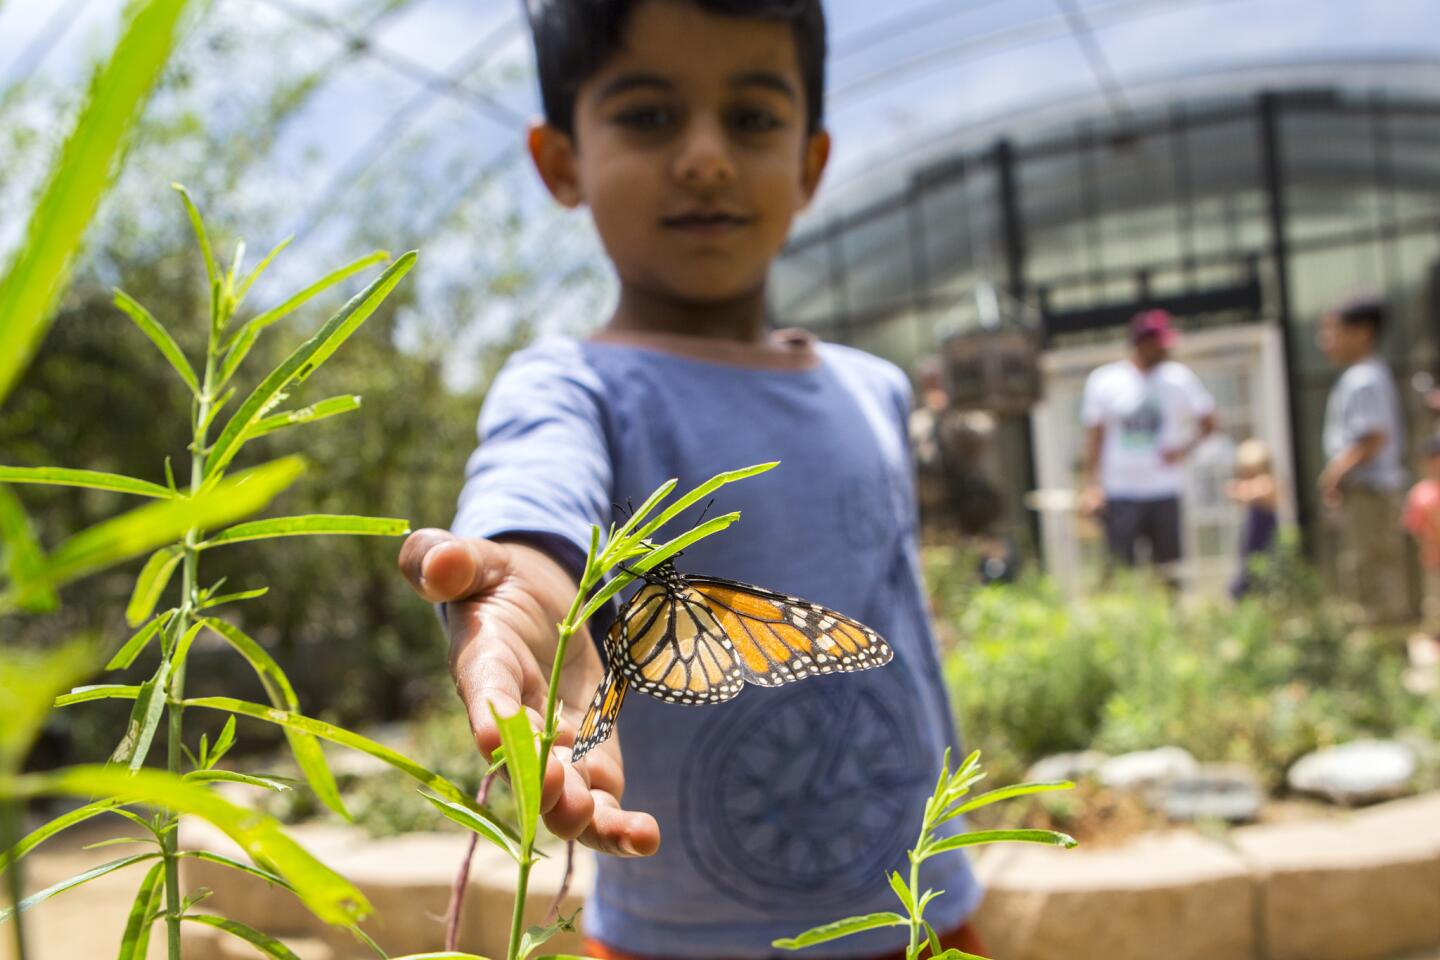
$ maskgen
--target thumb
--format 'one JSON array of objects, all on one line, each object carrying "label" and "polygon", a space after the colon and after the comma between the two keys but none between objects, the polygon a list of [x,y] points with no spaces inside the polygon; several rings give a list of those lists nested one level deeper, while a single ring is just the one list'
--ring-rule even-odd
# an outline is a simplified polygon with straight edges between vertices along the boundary
[{"label": "thumb", "polygon": [[438,603],[459,600],[485,593],[501,581],[508,572],[508,557],[501,545],[479,538],[460,538],[448,531],[437,529],[422,529],[411,534],[402,546],[397,563],[413,589],[427,601]]}]

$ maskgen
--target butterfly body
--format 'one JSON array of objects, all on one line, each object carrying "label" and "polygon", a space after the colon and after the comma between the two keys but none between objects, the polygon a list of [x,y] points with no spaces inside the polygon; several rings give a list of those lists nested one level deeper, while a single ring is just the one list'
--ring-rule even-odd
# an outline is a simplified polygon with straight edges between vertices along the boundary
[{"label": "butterfly body", "polygon": [[643,575],[646,582],[622,608],[605,641],[607,670],[580,728],[573,756],[576,761],[610,735],[629,686],[665,702],[695,705],[725,702],[739,694],[745,684],[778,686],[815,675],[863,670],[890,662],[892,650],[875,631],[842,614],[807,601],[735,580],[681,574],[668,559]]}]

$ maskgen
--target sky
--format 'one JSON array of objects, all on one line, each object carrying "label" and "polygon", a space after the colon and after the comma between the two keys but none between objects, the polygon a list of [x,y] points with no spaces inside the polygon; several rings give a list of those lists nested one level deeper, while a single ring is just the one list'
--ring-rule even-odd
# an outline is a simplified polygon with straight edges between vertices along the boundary
[{"label": "sky", "polygon": [[[937,139],[985,122],[1001,122],[1041,106],[1098,97],[1103,75],[1112,76],[1120,98],[1141,98],[1165,77],[1218,73],[1248,65],[1301,61],[1414,60],[1440,64],[1440,0],[1098,0],[827,0],[831,55],[826,113],[835,144],[831,167],[812,218],[824,216],[828,198],[863,195],[869,176]],[[490,172],[527,218],[521,244],[560,274],[560,265],[598,261],[594,237],[572,219],[557,221],[519,146],[524,127],[538,112],[530,50],[516,0],[412,0],[396,13],[366,22],[381,0],[212,0],[211,16],[225,16],[237,32],[292,31],[307,62],[333,64],[326,81],[281,133],[265,165],[274,177],[305,168],[300,193],[312,199],[291,211],[288,230],[320,247],[328,232],[365,215],[348,204],[351,183],[366,175],[412,184],[414,230],[422,235],[472,189],[471,178]],[[123,0],[0,0],[0,89],[34,73],[60,84],[76,82],[112,40]],[[432,257],[464,271],[466,253],[448,247]],[[363,50],[347,49],[346,31],[360,29],[368,40]],[[1093,37],[1092,49],[1066,9],[1078,12]],[[6,247],[6,225],[0,223],[0,253]]]}]

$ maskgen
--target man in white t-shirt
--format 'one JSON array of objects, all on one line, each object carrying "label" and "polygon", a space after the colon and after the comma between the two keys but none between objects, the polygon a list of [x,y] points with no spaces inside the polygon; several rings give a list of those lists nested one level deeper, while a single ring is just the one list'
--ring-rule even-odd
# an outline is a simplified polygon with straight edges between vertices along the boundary
[{"label": "man in white t-shirt", "polygon": [[1213,398],[1190,368],[1168,359],[1177,335],[1168,312],[1159,309],[1140,312],[1130,322],[1131,357],[1096,368],[1087,379],[1082,402],[1082,421],[1086,428],[1085,487],[1080,504],[1085,513],[1103,517],[1111,560],[1130,567],[1138,562],[1140,542],[1147,543],[1150,563],[1169,568],[1181,559],[1181,463],[1217,427]]}]

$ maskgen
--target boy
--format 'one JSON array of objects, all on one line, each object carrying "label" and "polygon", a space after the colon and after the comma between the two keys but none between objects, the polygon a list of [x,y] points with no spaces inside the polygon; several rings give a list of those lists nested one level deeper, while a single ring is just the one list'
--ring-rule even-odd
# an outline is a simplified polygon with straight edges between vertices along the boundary
[{"label": "boy", "polygon": [[1399,396],[1390,371],[1377,354],[1385,318],[1384,302],[1367,297],[1355,299],[1334,308],[1321,319],[1318,346],[1343,371],[1328,396],[1322,440],[1327,461],[1318,481],[1320,495],[1339,538],[1339,583],[1343,594],[1358,611],[1362,623],[1389,624],[1405,621],[1409,611],[1402,532],[1399,525],[1405,473],[1401,460],[1404,440]]},{"label": "boy", "polygon": [[[687,708],[632,694],[611,737],[575,765],[561,746],[547,768],[543,807],[548,828],[604,852],[584,922],[594,957],[767,957],[773,940],[846,915],[895,909],[884,872],[902,867],[952,730],[918,568],[913,484],[905,439],[909,387],[897,368],[857,351],[766,330],[765,281],[794,216],[812,197],[826,163],[830,142],[822,126],[825,26],[819,0],[531,0],[529,8],[546,117],[529,135],[531,157],[551,194],[566,207],[587,206],[621,286],[614,313],[589,340],[540,343],[513,356],[487,395],[453,533],[420,530],[402,548],[401,567],[423,597],[446,604],[453,674],[483,756],[499,745],[489,711],[539,713],[554,652],[555,626],[570,604],[592,525],[619,519],[611,504],[642,498],[670,476],[685,488],[723,470],[779,458],[781,469],[723,490],[720,506],[745,514],[735,529],[686,549],[681,569],[745,580],[833,607],[876,628],[895,649],[894,663],[865,673],[814,678],[776,689],[749,688],[724,706]],[[964,923],[981,894],[962,856],[927,861],[921,885],[948,891],[926,914],[950,947],[982,949]],[[561,672],[562,743],[569,744],[603,672],[595,644],[576,641]],[[904,945],[883,929],[806,951],[816,957],[882,957]]]}]

